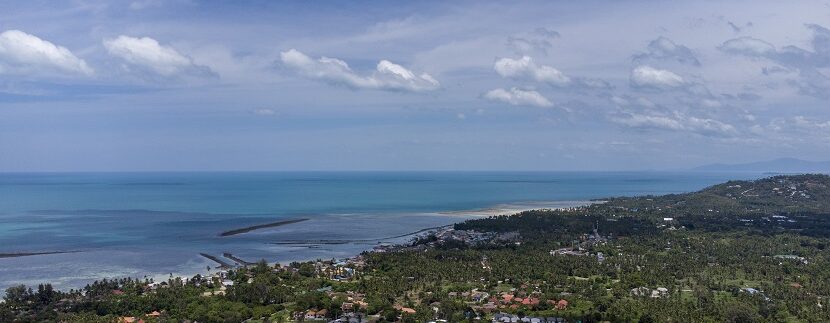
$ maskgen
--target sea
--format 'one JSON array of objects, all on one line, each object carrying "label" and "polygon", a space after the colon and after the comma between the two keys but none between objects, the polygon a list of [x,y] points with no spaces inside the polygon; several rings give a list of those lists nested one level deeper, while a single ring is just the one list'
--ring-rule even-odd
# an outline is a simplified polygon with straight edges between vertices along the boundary
[{"label": "sea", "polygon": [[[731,179],[756,179],[767,175],[760,173],[689,172],[138,172],[134,173],[0,173],[0,289],[20,284],[35,286],[40,283],[50,283],[60,289],[79,288],[97,279],[123,277],[163,279],[172,276],[189,276],[215,271],[217,263],[200,254],[209,254],[232,264],[225,252],[250,263],[262,259],[274,263],[322,259],[340,259],[352,256],[381,244],[406,242],[418,230],[443,226],[469,219],[521,209],[571,207],[607,197],[654,195],[695,191]],[[307,220],[226,236],[220,235],[226,231],[264,224],[297,219]]]}]

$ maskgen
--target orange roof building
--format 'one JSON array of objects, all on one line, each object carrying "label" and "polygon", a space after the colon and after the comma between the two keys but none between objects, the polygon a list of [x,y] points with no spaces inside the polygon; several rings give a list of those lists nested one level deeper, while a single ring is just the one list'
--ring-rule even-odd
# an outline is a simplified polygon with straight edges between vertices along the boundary
[{"label": "orange roof building", "polygon": [[556,309],[558,310],[562,310],[566,309],[568,305],[568,301],[564,299],[557,301]]}]

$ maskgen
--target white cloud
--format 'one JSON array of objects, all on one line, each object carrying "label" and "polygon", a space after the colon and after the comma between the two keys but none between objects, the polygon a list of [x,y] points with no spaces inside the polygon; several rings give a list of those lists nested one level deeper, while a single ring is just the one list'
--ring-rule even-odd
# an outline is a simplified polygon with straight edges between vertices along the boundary
[{"label": "white cloud", "polygon": [[617,117],[610,119],[614,122],[633,128],[653,128],[669,130],[683,130],[684,126],[676,119],[664,116],[656,116],[637,114],[629,114],[628,116],[622,117]]},{"label": "white cloud", "polygon": [[213,74],[209,68],[195,64],[191,58],[180,53],[171,47],[162,45],[153,38],[145,37],[140,38],[121,35],[114,39],[104,40],[103,44],[111,55],[118,57],[133,65],[148,69],[162,76],[173,76],[181,74],[201,75],[204,76]]},{"label": "white cloud", "polygon": [[280,54],[281,60],[283,64],[295,70],[306,77],[323,81],[334,84],[341,84],[356,89],[366,89],[411,91],[415,92],[436,90],[440,87],[440,83],[430,75],[424,72],[418,75],[402,66],[383,59],[376,65],[376,70],[372,75],[366,76],[359,75],[352,70],[345,61],[334,58],[322,57],[316,60],[295,49],[291,49]]},{"label": "white cloud", "polygon": [[792,118],[792,122],[796,127],[809,130],[830,130],[830,121],[820,121],[802,116],[796,116]]},{"label": "white cloud", "polygon": [[518,59],[502,58],[496,61],[494,65],[495,71],[503,77],[517,79],[524,79],[547,83],[558,86],[565,86],[571,83],[571,79],[558,70],[552,67],[544,65],[536,65],[530,56],[524,56]]},{"label": "white cloud", "polygon": [[635,59],[640,60],[649,58],[654,59],[672,59],[678,62],[696,66],[700,66],[700,63],[693,51],[685,46],[677,44],[673,41],[665,37],[660,37],[648,43],[647,52],[642,54],[636,55]]},{"label": "white cloud", "polygon": [[514,87],[508,90],[500,88],[489,91],[482,96],[488,100],[506,103],[518,106],[526,106],[549,107],[554,105],[549,100],[536,91],[530,90],[522,90]]},{"label": "white cloud", "polygon": [[92,75],[93,71],[84,60],[77,57],[65,47],[59,46],[33,35],[17,30],[8,30],[0,33],[0,74],[17,74],[54,73]]},{"label": "white cloud", "polygon": [[750,37],[742,37],[728,40],[718,47],[722,51],[733,54],[737,54],[751,56],[764,56],[772,54],[776,52],[775,47],[771,44],[762,40]]},{"label": "white cloud", "polygon": [[675,131],[686,131],[704,135],[721,136],[729,136],[738,133],[734,126],[712,119],[687,116],[677,112],[672,115],[652,115],[632,113],[627,113],[620,116],[612,117],[611,121],[631,128],[650,129],[657,129]]},{"label": "white cloud", "polygon": [[830,29],[814,24],[807,24],[806,27],[812,32],[812,38],[810,42],[813,51],[792,45],[776,49],[771,43],[755,38],[745,37],[728,40],[718,47],[723,52],[754,58],[765,58],[781,66],[772,66],[761,69],[766,76],[781,73],[793,72],[797,73],[795,78],[788,80],[789,84],[797,88],[801,94],[817,97],[823,99],[830,98],[828,91],[830,87],[830,77],[827,70],[830,66]]},{"label": "white cloud", "polygon": [[645,65],[641,65],[632,70],[630,77],[631,83],[637,87],[647,87],[663,89],[681,87],[685,85],[684,79],[680,76],[670,71],[658,69]]},{"label": "white cloud", "polygon": [[734,126],[722,122],[717,120],[705,118],[688,117],[686,120],[686,128],[697,133],[717,135],[727,135],[734,134],[737,132]]}]

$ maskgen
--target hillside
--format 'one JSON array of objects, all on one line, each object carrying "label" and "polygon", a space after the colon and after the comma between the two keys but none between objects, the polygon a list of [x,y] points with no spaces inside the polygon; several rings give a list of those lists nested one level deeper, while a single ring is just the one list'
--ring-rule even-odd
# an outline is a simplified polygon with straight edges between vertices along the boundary
[{"label": "hillside", "polygon": [[782,158],[773,160],[748,163],[730,164],[713,164],[696,167],[692,170],[699,171],[724,172],[777,172],[781,173],[830,172],[830,161],[809,161],[792,158]]},{"label": "hillside", "polygon": [[667,215],[678,216],[709,213],[719,213],[736,215],[745,214],[769,214],[803,212],[822,213],[830,213],[830,176],[818,174],[808,174],[804,175],[787,175],[775,176],[752,181],[731,181],[709,187],[697,192],[659,196],[629,197],[609,199],[608,206],[622,208],[629,211],[638,210],[650,211],[658,215]]}]

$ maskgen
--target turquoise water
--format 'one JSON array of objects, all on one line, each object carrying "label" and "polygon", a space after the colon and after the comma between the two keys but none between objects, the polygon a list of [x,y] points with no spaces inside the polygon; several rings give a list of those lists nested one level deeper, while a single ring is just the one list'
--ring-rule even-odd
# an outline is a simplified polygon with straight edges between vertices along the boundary
[{"label": "turquoise water", "polygon": [[[566,201],[581,201],[606,197],[688,192],[731,179],[748,179],[762,177],[754,173],[644,172],[224,172],[216,173],[0,173],[0,253],[67,251],[71,253],[10,258],[0,258],[0,289],[19,283],[52,282],[63,288],[77,287],[97,278],[130,276],[137,277],[176,274],[192,275],[216,264],[197,255],[204,252],[220,256],[225,251],[249,260],[264,259],[280,262],[349,256],[370,248],[379,241],[398,242],[407,238],[388,238],[429,227],[448,224],[479,215],[463,211],[494,207],[525,208],[529,205],[556,206],[574,204]],[[279,227],[264,229],[230,237],[220,237],[219,233],[236,228],[294,218],[307,218],[311,220]],[[343,244],[281,243],[289,240],[346,240]]]}]

